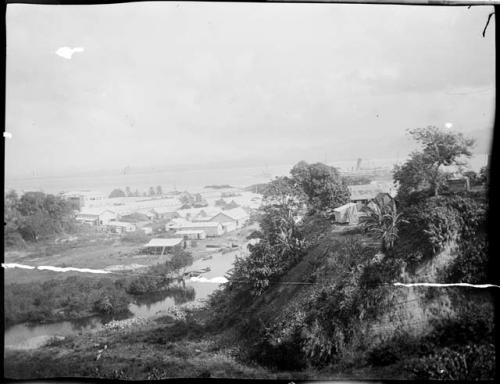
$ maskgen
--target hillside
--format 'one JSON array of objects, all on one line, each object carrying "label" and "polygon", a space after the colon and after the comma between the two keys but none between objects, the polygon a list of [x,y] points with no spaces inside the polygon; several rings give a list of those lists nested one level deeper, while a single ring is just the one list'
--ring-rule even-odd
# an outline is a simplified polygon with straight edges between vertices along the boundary
[{"label": "hillside", "polygon": [[[316,369],[318,373],[342,373],[347,376],[366,368],[365,374],[383,378],[466,378],[477,377],[488,378],[494,367],[493,317],[494,313],[493,298],[491,291],[460,287],[412,287],[394,285],[394,283],[477,282],[484,282],[479,272],[487,267],[483,260],[471,257],[470,243],[463,228],[476,231],[475,243],[480,244],[484,228],[474,227],[478,219],[467,216],[474,212],[480,212],[481,199],[462,197],[439,198],[423,202],[429,206],[419,212],[432,215],[437,211],[433,204],[457,208],[453,214],[458,214],[457,221],[461,225],[456,232],[448,221],[449,236],[442,236],[442,244],[435,252],[427,253],[426,243],[431,237],[423,239],[424,232],[417,225],[418,220],[410,215],[412,222],[403,231],[394,251],[385,254],[379,251],[379,243],[358,228],[334,225],[325,220],[314,218],[303,227],[311,244],[302,258],[259,296],[255,297],[239,292],[237,287],[226,289],[226,302],[222,294],[217,297],[222,306],[214,303],[220,327],[239,333],[241,354],[249,361],[254,361],[273,369],[290,370]],[[455,363],[457,371],[453,374],[448,371]],[[410,255],[409,248],[422,256]],[[437,216],[426,218],[432,222]],[[414,244],[420,240],[420,248]]]}]

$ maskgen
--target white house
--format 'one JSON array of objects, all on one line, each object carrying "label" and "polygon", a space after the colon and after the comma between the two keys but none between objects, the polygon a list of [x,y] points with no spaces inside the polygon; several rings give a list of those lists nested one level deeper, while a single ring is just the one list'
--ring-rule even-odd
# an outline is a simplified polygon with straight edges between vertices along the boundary
[{"label": "white house", "polygon": [[174,230],[178,231],[193,230],[203,230],[206,234],[207,237],[214,237],[221,236],[224,232],[223,228],[221,224],[217,222],[193,222],[183,221],[177,220],[176,222],[170,223],[166,225],[166,230]]},{"label": "white house", "polygon": [[117,221],[110,221],[107,225],[106,224],[107,228],[114,232],[118,233],[129,232],[135,231],[137,227],[133,223]]},{"label": "white house", "polygon": [[76,220],[82,223],[85,223],[93,225],[107,225],[111,220],[115,220],[118,218],[118,214],[111,210],[99,208],[86,208],[77,213]]},{"label": "white house", "polygon": [[233,209],[221,211],[210,219],[211,222],[217,222],[222,224],[225,223],[230,223],[230,222],[234,223],[236,228],[240,228],[245,225],[249,218],[249,215],[243,208],[239,207]]},{"label": "white house", "polygon": [[80,210],[83,208],[88,208],[97,207],[105,205],[107,199],[105,195],[99,192],[87,190],[83,190],[81,191],[73,191],[62,193],[61,196],[64,199],[68,201],[73,205],[74,209]]}]

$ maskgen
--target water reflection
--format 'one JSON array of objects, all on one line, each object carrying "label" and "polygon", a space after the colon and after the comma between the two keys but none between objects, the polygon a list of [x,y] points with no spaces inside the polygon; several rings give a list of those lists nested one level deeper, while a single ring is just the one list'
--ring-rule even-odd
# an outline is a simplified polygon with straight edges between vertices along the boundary
[{"label": "water reflection", "polygon": [[[121,320],[132,316],[137,317],[148,318],[157,315],[175,305],[179,305],[196,299],[201,300],[205,299],[218,288],[220,284],[185,281],[185,287],[173,287],[166,291],[162,292],[136,296],[134,302],[129,305],[129,312],[118,316],[96,316],[70,321],[65,321],[48,324],[20,324],[12,326],[5,331],[5,346],[15,346],[19,348],[33,348],[43,344],[48,339],[54,336],[69,336],[93,329],[98,329],[104,324],[112,320]],[[237,252],[232,252],[224,254],[215,254],[212,260],[198,260],[193,263],[192,270],[199,270],[210,266],[211,271],[202,275],[209,278],[224,276],[231,267]]]}]

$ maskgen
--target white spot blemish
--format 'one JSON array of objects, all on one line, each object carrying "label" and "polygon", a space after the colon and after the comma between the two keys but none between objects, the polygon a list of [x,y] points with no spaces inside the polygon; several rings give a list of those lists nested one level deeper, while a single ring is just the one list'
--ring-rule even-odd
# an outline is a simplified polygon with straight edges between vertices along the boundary
[{"label": "white spot blemish", "polygon": [[71,59],[73,54],[79,52],[84,52],[84,48],[82,47],[77,47],[73,48],[67,47],[60,47],[55,53],[59,56],[68,60],[70,60]]},{"label": "white spot blemish", "polygon": [[451,129],[453,126],[453,124],[451,122],[447,122],[446,124],[445,122],[445,126],[447,129]]},{"label": "white spot blemish", "polygon": [[3,137],[6,138],[10,139],[12,138],[12,134],[9,132],[3,132]]}]

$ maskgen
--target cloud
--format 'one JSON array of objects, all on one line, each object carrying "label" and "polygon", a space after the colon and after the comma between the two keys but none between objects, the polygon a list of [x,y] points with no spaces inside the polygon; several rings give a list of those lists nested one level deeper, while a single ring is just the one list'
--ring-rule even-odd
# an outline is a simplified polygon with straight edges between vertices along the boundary
[{"label": "cloud", "polygon": [[67,47],[60,47],[55,53],[59,56],[68,60],[70,60],[71,59],[73,54],[79,52],[83,52],[85,48],[81,47],[77,47],[73,48]]}]

